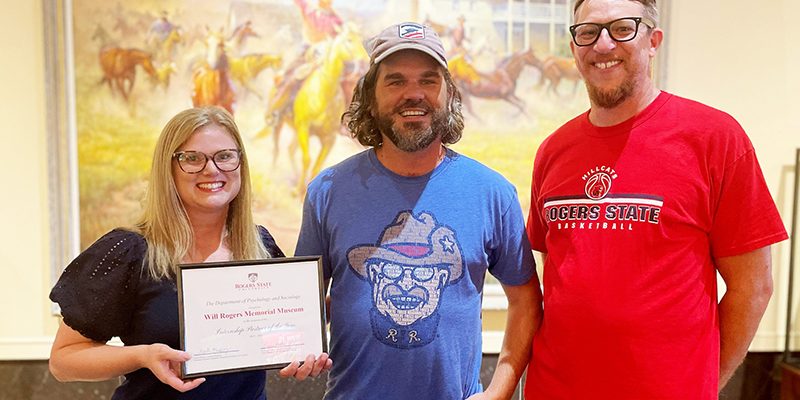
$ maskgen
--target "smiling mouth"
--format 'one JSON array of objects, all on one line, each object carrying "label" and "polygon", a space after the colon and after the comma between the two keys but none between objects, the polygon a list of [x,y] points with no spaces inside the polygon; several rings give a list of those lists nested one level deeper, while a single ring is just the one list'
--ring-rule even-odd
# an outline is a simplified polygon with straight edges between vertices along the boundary
[{"label": "smiling mouth", "polygon": [[614,61],[603,62],[593,64],[598,68],[602,70],[602,69],[606,69],[617,65],[621,63],[622,62],[618,60],[614,60]]},{"label": "smiling mouth", "polygon": [[400,112],[400,115],[404,117],[415,116],[423,116],[427,114],[427,112],[423,111],[411,110],[408,110]]},{"label": "smiling mouth", "polygon": [[387,299],[396,309],[401,310],[411,310],[416,308],[422,303],[422,299],[418,297],[414,296],[407,296],[400,295],[396,296],[392,296]]},{"label": "smiling mouth", "polygon": [[223,187],[225,183],[223,182],[214,182],[212,183],[203,183],[197,184],[197,187],[201,189],[205,189],[210,190],[218,189]]}]

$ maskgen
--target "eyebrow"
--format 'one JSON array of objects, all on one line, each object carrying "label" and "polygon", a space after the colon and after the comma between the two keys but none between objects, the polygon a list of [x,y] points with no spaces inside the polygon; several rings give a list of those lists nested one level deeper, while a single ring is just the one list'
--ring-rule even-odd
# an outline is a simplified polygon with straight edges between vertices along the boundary
[{"label": "eyebrow", "polygon": [[[394,80],[407,79],[402,72],[395,72],[385,75],[382,80]],[[423,72],[421,77],[425,78],[436,77],[442,77],[438,70],[429,70],[424,72]]]}]

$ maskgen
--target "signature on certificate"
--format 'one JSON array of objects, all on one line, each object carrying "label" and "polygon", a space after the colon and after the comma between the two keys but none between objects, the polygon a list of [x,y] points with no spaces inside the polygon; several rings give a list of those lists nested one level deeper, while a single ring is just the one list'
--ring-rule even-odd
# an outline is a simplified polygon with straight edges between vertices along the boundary
[{"label": "signature on certificate", "polygon": [[234,353],[240,351],[232,348],[220,347],[211,347],[209,348],[201,348],[193,354],[200,356],[201,355],[208,355],[221,354]]}]

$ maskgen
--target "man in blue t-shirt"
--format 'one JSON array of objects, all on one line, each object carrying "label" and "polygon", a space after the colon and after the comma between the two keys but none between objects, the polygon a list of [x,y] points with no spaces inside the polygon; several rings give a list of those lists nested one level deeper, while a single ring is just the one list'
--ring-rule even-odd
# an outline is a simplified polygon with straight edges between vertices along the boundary
[{"label": "man in blue t-shirt", "polygon": [[[364,44],[371,59],[370,68],[360,83],[345,119],[353,136],[371,148],[321,172],[308,186],[296,255],[321,255],[325,280],[330,283],[331,357],[332,361],[325,399],[509,399],[530,357],[531,341],[541,322],[541,295],[516,189],[498,173],[444,146],[459,141],[463,128],[459,93],[450,77],[442,43],[432,28],[413,23],[404,23],[390,27]],[[481,356],[481,307],[483,283],[487,270],[501,282],[509,301],[507,327],[496,371],[485,393],[479,379]]]}]

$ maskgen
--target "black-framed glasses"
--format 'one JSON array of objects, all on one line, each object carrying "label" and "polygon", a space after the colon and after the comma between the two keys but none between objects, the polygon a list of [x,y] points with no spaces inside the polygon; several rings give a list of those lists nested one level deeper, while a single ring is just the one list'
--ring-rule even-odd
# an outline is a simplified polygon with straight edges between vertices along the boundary
[{"label": "black-framed glasses", "polygon": [[583,47],[593,45],[598,39],[603,29],[606,29],[612,39],[618,42],[625,42],[633,40],[637,35],[640,23],[644,23],[644,25],[651,29],[654,27],[654,23],[647,18],[639,17],[624,17],[605,23],[586,23],[576,24],[569,27],[575,45]]},{"label": "black-framed glasses", "polygon": [[204,153],[196,151],[182,151],[173,153],[173,158],[176,158],[182,171],[191,174],[199,173],[205,169],[209,159],[214,163],[218,170],[225,172],[232,172],[239,168],[241,161],[242,151],[235,149],[224,149],[216,152],[210,156]]}]

